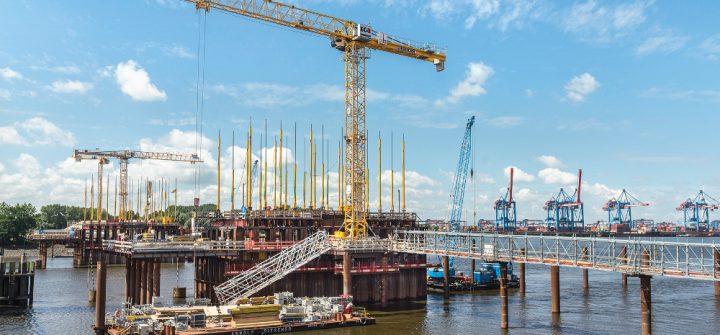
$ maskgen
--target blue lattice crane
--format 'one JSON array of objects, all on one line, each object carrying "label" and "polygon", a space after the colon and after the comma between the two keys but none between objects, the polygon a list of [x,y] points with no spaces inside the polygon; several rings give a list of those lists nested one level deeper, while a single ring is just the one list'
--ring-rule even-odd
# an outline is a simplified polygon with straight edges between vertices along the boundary
[{"label": "blue lattice crane", "polygon": [[549,230],[562,231],[584,230],[584,207],[580,197],[581,191],[581,187],[582,169],[578,170],[578,181],[577,188],[571,196],[561,188],[557,195],[546,201],[544,208],[547,212],[547,216],[545,222]]},{"label": "blue lattice crane", "polygon": [[[473,171],[468,172],[472,146],[472,127],[474,123],[475,117],[471,116],[467,121],[465,131],[460,150],[460,154],[455,174],[451,192],[450,205],[450,214],[448,222],[447,230],[454,232],[460,231],[463,203],[467,178],[468,174],[472,175]],[[432,279],[438,279],[443,278],[443,272],[442,268],[435,268],[429,267],[427,270],[428,277]],[[451,256],[448,263],[449,267],[449,276],[453,277],[455,272],[454,265],[454,261]],[[452,243],[455,241],[449,240],[448,243]]]},{"label": "blue lattice crane", "polygon": [[609,199],[607,203],[603,206],[603,210],[608,211],[608,224],[627,224],[631,229],[634,228],[634,223],[632,217],[632,207],[644,207],[649,206],[649,203],[644,203],[628,193],[624,188],[621,193],[616,197]]},{"label": "blue lattice crane", "polygon": [[686,230],[689,229],[699,231],[709,230],[710,224],[710,211],[720,208],[720,202],[700,189],[698,194],[693,198],[689,198],[680,204],[676,209],[683,212],[683,223]]},{"label": "blue lattice crane", "polygon": [[513,231],[517,228],[516,215],[516,204],[513,198],[513,182],[514,168],[510,167],[510,184],[505,194],[495,201],[494,206],[496,218],[495,221],[495,225],[496,231]]}]

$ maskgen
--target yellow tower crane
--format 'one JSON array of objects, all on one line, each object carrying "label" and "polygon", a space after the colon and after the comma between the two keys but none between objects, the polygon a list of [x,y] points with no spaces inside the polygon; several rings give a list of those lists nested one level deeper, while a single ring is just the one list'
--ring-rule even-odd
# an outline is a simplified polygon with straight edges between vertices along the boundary
[{"label": "yellow tower crane", "polygon": [[329,37],[333,47],[344,53],[345,71],[345,128],[344,180],[346,196],[344,227],[346,238],[353,239],[364,238],[367,234],[365,194],[366,182],[366,93],[365,64],[369,54],[368,49],[378,50],[434,63],[437,71],[443,71],[446,57],[445,51],[430,44],[421,44],[398,38],[382,32],[377,32],[370,26],[308,10],[270,0],[185,0],[195,4],[197,10],[209,11],[211,8],[279,25]]},{"label": "yellow tower crane", "polygon": [[[127,210],[128,182],[128,163],[129,159],[157,160],[174,161],[196,163],[202,162],[196,154],[170,153],[150,152],[127,150],[103,151],[97,149],[95,150],[74,150],[72,158],[77,161],[86,160],[98,160],[98,181],[99,179],[98,189],[101,190],[102,186],[102,182],[103,166],[108,163],[110,158],[118,159],[120,162],[120,202],[119,217],[124,218]],[[98,198],[100,204],[102,199]],[[100,213],[101,208],[97,209]]]}]

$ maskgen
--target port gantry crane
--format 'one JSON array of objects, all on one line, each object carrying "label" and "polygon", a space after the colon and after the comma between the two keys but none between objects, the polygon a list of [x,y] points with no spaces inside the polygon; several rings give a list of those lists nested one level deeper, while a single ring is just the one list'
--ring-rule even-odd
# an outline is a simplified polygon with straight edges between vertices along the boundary
[{"label": "port gantry crane", "polygon": [[514,168],[510,167],[510,181],[509,186],[504,196],[495,201],[494,206],[496,215],[495,226],[496,231],[514,231],[517,225],[516,216],[516,204],[513,198],[513,184]]},{"label": "port gantry crane", "polygon": [[[118,159],[120,163],[120,188],[119,192],[120,196],[120,206],[119,217],[123,218],[128,205],[127,203],[128,189],[128,163],[130,159],[157,160],[187,162],[194,164],[202,162],[196,154],[173,153],[153,152],[126,150],[104,151],[98,149],[94,150],[74,150],[72,157],[77,161],[88,160],[98,160],[98,177],[99,203],[102,203],[102,184],[103,166],[108,163],[110,158]],[[101,207],[97,210],[101,212]]]},{"label": "port gantry crane", "polygon": [[608,224],[626,224],[631,228],[635,227],[632,217],[632,207],[644,207],[649,206],[649,203],[644,203],[628,193],[624,188],[621,193],[616,197],[609,199],[607,203],[603,206],[603,210],[608,211]]},{"label": "port gantry crane", "polygon": [[570,231],[584,229],[584,205],[580,198],[581,192],[582,170],[578,169],[578,182],[577,187],[572,196],[566,193],[562,187],[558,194],[545,202],[544,210],[548,213],[545,221],[549,229],[553,229],[557,231]]},{"label": "port gantry crane", "polygon": [[365,64],[370,55],[368,49],[383,51],[434,63],[437,71],[443,71],[446,57],[445,51],[430,44],[419,44],[376,31],[370,26],[281,3],[269,0],[184,0],[195,4],[197,10],[208,12],[211,8],[286,27],[329,37],[332,47],[344,53],[345,73],[345,156],[345,168],[344,175],[346,195],[349,199],[343,209],[345,214],[343,227],[347,239],[363,239],[367,234],[367,225],[366,221],[367,211],[365,201],[366,175],[366,71]]},{"label": "port gantry crane", "polygon": [[675,210],[683,212],[683,224],[687,230],[688,225],[694,225],[696,230],[699,231],[704,230],[709,228],[711,223],[710,218],[710,211],[720,208],[720,201],[719,201],[702,190],[693,198],[689,198],[682,202]]}]

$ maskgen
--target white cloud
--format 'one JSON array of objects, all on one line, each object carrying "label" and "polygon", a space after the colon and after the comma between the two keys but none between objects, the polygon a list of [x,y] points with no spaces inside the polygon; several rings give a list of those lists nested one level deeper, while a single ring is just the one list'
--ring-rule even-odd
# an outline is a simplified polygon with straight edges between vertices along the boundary
[{"label": "white cloud", "polygon": [[164,54],[168,55],[169,56],[181,58],[191,59],[195,58],[195,55],[189,52],[190,51],[186,48],[181,46],[174,46],[170,47],[165,47],[162,49]]},{"label": "white cloud", "polygon": [[577,3],[570,8],[568,12],[564,15],[563,24],[565,30],[577,34],[582,38],[591,41],[605,43],[610,42],[626,35],[640,25],[646,20],[646,16],[645,12],[652,2],[646,1],[638,1],[631,3],[621,4],[616,6],[599,4],[594,0],[590,0],[584,3]]},{"label": "white cloud", "polygon": [[635,53],[639,56],[643,56],[655,53],[662,53],[667,54],[679,50],[686,44],[688,38],[683,36],[675,36],[671,31],[661,32],[661,35],[648,38],[636,48]]},{"label": "white cloud", "polygon": [[587,96],[596,90],[601,85],[591,74],[587,73],[582,74],[574,77],[565,85],[566,97],[568,99],[575,102],[580,102],[584,101]]},{"label": "white cloud", "polygon": [[499,116],[501,117],[489,118],[484,121],[491,126],[498,128],[509,128],[517,126],[521,124],[525,121],[525,118],[520,116]]},{"label": "white cloud", "polygon": [[513,168],[514,180],[514,181],[527,182],[533,181],[535,178],[533,175],[525,172],[521,169],[515,166],[509,166],[504,169],[504,172],[505,176],[509,178],[510,174],[510,169]]},{"label": "white cloud", "polygon": [[1,162],[0,164],[0,174],[1,174],[5,171],[5,167]]},{"label": "white cloud", "polygon": [[449,95],[442,99],[436,101],[436,105],[442,105],[446,103],[455,103],[459,102],[461,98],[468,96],[477,96],[485,94],[486,90],[483,86],[487,80],[493,73],[493,69],[482,62],[472,62],[467,65],[467,70],[465,74],[465,78],[452,89],[450,90]]},{"label": "white cloud", "polygon": [[1,77],[8,80],[17,79],[22,79],[23,77],[19,72],[15,71],[8,67],[3,67],[5,68],[0,68],[0,77]]},{"label": "white cloud", "polygon": [[493,0],[431,0],[422,8],[421,12],[427,12],[436,19],[444,21],[449,20],[456,15],[464,17],[464,27],[471,30],[478,22],[482,21],[487,22],[488,28],[495,28],[501,31],[505,31],[511,27],[521,28],[528,19],[538,20],[541,16],[540,13],[545,11],[541,1],[531,0],[511,0],[507,1]]},{"label": "white cloud", "polygon": [[475,178],[479,181],[478,182],[485,184],[494,184],[495,182],[495,181],[492,177],[487,174],[483,173],[478,173]]},{"label": "white cloud", "polygon": [[46,71],[64,74],[76,74],[82,72],[78,67],[74,65],[60,66],[53,66],[37,65],[33,65],[29,68],[36,71]]},{"label": "white cloud", "polygon": [[72,132],[61,129],[53,123],[41,117],[34,117],[24,121],[15,123],[11,126],[0,127],[0,143],[23,145],[45,145],[58,144],[64,146],[72,146],[76,142]]},{"label": "white cloud", "polygon": [[705,53],[708,58],[712,60],[717,60],[720,55],[720,34],[716,34],[705,39],[700,46],[700,50]]},{"label": "white cloud", "polygon": [[128,61],[117,65],[114,72],[116,81],[120,87],[121,91],[132,98],[133,100],[146,102],[157,101],[165,101],[167,98],[165,91],[159,89],[152,83],[148,73],[133,60]]},{"label": "white cloud", "polygon": [[83,94],[90,90],[94,87],[94,84],[87,82],[83,82],[75,80],[65,80],[61,81],[56,81],[51,84],[48,88],[52,91],[58,93],[72,93]]},{"label": "white cloud", "polygon": [[536,157],[536,161],[537,160],[543,164],[548,167],[559,167],[563,165],[561,161],[557,158],[555,156],[549,155],[543,155]]},{"label": "white cloud", "polygon": [[577,182],[577,176],[571,173],[563,171],[557,168],[550,167],[541,170],[538,172],[538,176],[544,183],[549,184],[570,185]]},{"label": "white cloud", "polygon": [[526,89],[525,92],[526,97],[531,98],[533,98],[535,94],[533,90],[531,89]]}]

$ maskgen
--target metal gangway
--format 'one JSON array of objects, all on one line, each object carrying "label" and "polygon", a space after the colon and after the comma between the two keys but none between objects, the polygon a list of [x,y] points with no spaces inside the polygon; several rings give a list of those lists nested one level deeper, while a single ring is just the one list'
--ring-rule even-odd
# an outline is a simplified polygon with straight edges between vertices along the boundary
[{"label": "metal gangway", "polygon": [[540,264],[618,272],[636,276],[641,275],[674,277],[716,281],[720,281],[720,244],[660,241],[654,240],[606,238],[546,235],[512,235],[464,232],[419,231],[404,231],[396,233],[391,244],[392,251],[399,252],[468,258],[489,261],[511,261],[532,264]]},{"label": "metal gangway", "polygon": [[215,287],[215,291],[218,301],[222,305],[226,305],[234,303],[239,299],[251,296],[267,286],[284,277],[298,268],[306,264],[312,260],[329,251],[332,247],[328,233],[325,231],[318,231],[292,246],[276,254],[248,270],[243,272],[229,280]]}]

